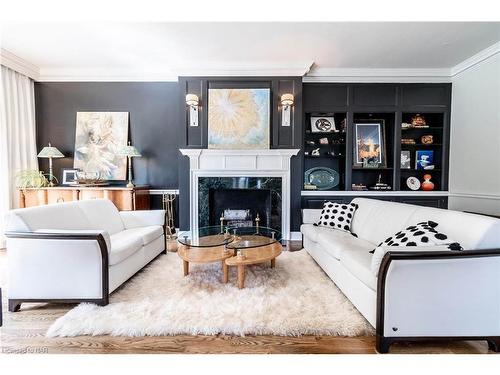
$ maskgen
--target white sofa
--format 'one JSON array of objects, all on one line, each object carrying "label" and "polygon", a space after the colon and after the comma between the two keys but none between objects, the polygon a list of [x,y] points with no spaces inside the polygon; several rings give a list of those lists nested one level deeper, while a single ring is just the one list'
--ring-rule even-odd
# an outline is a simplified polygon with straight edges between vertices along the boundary
[{"label": "white sofa", "polygon": [[[304,248],[315,260],[377,331],[377,351],[387,353],[391,344],[397,341],[414,341],[426,339],[478,339],[487,340],[491,349],[500,351],[500,220],[485,216],[371,199],[357,198],[352,201],[358,205],[350,228],[357,236],[341,231],[312,225],[319,220],[321,209],[303,209],[303,224],[301,228]],[[429,220],[439,223],[438,229],[460,243],[466,251],[431,251],[422,247],[390,248],[384,257],[378,273],[372,270],[372,250],[385,239],[408,226]]]},{"label": "white sofa", "polygon": [[66,302],[73,303],[86,301],[104,305],[108,304],[109,294],[165,250],[165,238],[164,234],[165,214],[164,210],[138,211],[125,211],[119,212],[111,201],[104,199],[96,199],[54,204],[29,208],[12,210],[7,214],[6,223],[7,251],[9,278],[9,311],[18,311],[22,302]]}]

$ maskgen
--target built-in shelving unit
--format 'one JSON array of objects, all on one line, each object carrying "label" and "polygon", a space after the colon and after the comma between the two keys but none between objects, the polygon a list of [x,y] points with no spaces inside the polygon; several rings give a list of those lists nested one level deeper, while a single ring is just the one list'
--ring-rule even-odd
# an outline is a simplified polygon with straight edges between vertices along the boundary
[{"label": "built-in shelving unit", "polygon": [[[447,206],[449,140],[451,92],[451,84],[357,84],[335,83],[304,83],[303,88],[304,137],[303,156],[303,173],[312,168],[319,167],[326,167],[337,171],[340,176],[340,184],[328,190],[302,190],[302,207],[314,206],[326,199],[345,201],[355,196],[373,196],[393,200],[439,207]],[[355,123],[378,122],[382,122],[385,144],[382,149],[386,158],[379,168],[363,168],[355,159]],[[311,118],[316,116],[334,117],[338,133],[311,133]],[[407,185],[407,180],[411,175],[422,181],[425,174],[430,174],[434,187],[433,191],[413,191]],[[352,190],[352,184],[362,184],[370,188],[379,181],[390,186],[391,191],[362,191]],[[417,152],[426,152],[425,156],[432,154],[432,161],[424,165],[433,165],[432,169],[417,169],[416,162]],[[404,128],[402,123],[412,123],[412,118],[417,115],[425,117],[427,128]],[[401,159],[401,151],[410,154],[410,164],[402,168]],[[423,143],[422,136],[432,136],[432,144]],[[320,156],[311,156],[312,150],[319,148]],[[319,144],[320,138],[328,138],[328,145]],[[404,143],[401,139],[412,139],[413,144]],[[344,127],[339,126],[345,118]]]}]

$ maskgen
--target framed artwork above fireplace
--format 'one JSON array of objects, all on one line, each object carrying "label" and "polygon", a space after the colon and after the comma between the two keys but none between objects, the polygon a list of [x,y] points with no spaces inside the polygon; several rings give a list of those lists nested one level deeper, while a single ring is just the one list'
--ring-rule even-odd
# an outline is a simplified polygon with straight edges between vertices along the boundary
[{"label": "framed artwork above fireplace", "polygon": [[270,88],[209,88],[208,93],[208,149],[270,149],[270,111],[271,95]]}]

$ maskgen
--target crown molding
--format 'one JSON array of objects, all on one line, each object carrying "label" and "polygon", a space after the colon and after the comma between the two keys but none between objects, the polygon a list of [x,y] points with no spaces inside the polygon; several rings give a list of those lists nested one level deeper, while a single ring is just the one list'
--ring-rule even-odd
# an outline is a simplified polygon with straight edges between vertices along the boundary
[{"label": "crown molding", "polygon": [[468,58],[467,59],[451,68],[451,77],[455,76],[468,69],[497,54],[500,53],[500,41],[487,48]]},{"label": "crown molding", "polygon": [[178,78],[171,70],[149,70],[119,69],[107,68],[85,69],[51,68],[41,68],[38,81],[43,82],[173,82],[177,82]]},{"label": "crown molding", "polygon": [[302,62],[279,64],[275,63],[233,64],[224,66],[223,64],[212,64],[200,66],[188,66],[176,68],[174,70],[178,76],[199,76],[197,77],[219,76],[302,76],[306,75],[311,69],[314,63],[311,60],[306,62]]},{"label": "crown molding", "polygon": [[3,48],[0,48],[0,64],[9,68],[34,80],[38,80],[39,78],[40,71],[39,67],[23,59],[11,52]]},{"label": "crown molding", "polygon": [[430,82],[437,82],[439,83],[451,81],[450,73],[450,69],[446,68],[432,69],[391,69],[355,68],[357,69],[343,68],[332,69],[324,68],[315,68],[303,78],[303,82],[331,82],[390,83],[403,82],[407,83]]}]

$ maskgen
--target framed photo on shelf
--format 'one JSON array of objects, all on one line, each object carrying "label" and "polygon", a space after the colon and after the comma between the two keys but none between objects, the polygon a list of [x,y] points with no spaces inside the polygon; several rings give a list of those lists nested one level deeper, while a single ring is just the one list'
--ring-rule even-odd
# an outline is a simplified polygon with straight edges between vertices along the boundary
[{"label": "framed photo on shelf", "polygon": [[420,170],[426,170],[433,169],[434,165],[434,151],[432,150],[417,150],[416,153],[416,164],[415,169]]},{"label": "framed photo on shelf", "polygon": [[354,151],[353,164],[359,167],[363,167],[364,159],[369,159],[380,167],[386,167],[385,132],[385,124],[384,120],[362,120],[354,124],[354,141],[355,143],[353,149]]},{"label": "framed photo on shelf", "polygon": [[411,158],[410,151],[406,150],[402,150],[401,153],[401,161],[400,168],[403,169],[411,169]]},{"label": "framed photo on shelf", "polygon": [[62,171],[61,185],[65,185],[66,186],[77,183],[77,173],[80,169],[70,168],[64,168]]},{"label": "framed photo on shelf", "polygon": [[333,116],[311,116],[310,120],[311,128],[311,132],[314,133],[327,133],[338,132],[338,131],[335,124],[335,120]]}]

